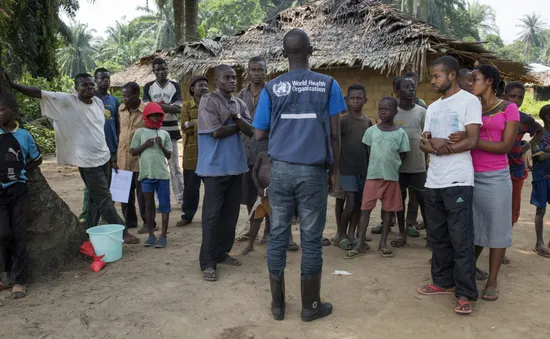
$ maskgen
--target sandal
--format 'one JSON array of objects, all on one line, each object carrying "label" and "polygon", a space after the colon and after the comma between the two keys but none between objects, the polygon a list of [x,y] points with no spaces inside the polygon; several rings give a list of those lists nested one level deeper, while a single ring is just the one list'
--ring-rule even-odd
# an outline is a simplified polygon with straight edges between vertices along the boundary
[{"label": "sandal", "polygon": [[339,242],[339,248],[343,250],[352,250],[353,248],[353,243],[350,239],[346,238],[345,238]]},{"label": "sandal", "polygon": [[416,230],[421,230],[425,229],[425,224],[423,222],[419,222],[416,226],[416,228],[415,226]]},{"label": "sandal", "polygon": [[292,242],[292,243],[288,245],[287,250],[288,251],[297,251],[299,250],[299,246],[294,242]]},{"label": "sandal", "polygon": [[499,296],[499,292],[498,289],[495,289],[491,290],[485,289],[485,290],[483,294],[482,299],[486,301],[494,301],[498,300]]},{"label": "sandal", "polygon": [[371,234],[381,234],[382,232],[383,225],[381,224],[378,225],[373,228],[372,227]]},{"label": "sandal", "polygon": [[539,255],[546,258],[550,258],[550,252],[544,248],[543,249],[533,248],[533,251]]},{"label": "sandal", "polygon": [[465,300],[457,299],[456,301],[455,312],[461,314],[468,314],[472,313],[472,305],[471,301],[467,300]]},{"label": "sandal", "polygon": [[217,281],[216,270],[212,268],[207,268],[202,272],[203,274],[203,280],[208,281]]},{"label": "sandal", "polygon": [[331,243],[330,239],[328,238],[323,238],[322,241],[322,246],[329,246]]},{"label": "sandal", "polygon": [[124,244],[138,244],[140,241],[140,239],[128,233],[124,236],[123,237]]},{"label": "sandal", "polygon": [[417,289],[417,292],[422,295],[448,295],[453,294],[454,290],[455,289],[447,289],[441,288],[432,284],[428,284],[430,285],[427,285]]},{"label": "sandal", "polygon": [[384,247],[379,249],[379,253],[384,257],[393,257],[393,253],[390,248]]},{"label": "sandal", "polygon": [[412,226],[408,226],[407,229],[407,236],[412,237],[419,237],[420,235],[420,233]]},{"label": "sandal", "polygon": [[401,236],[397,236],[395,239],[391,240],[390,245],[393,247],[397,248],[404,247],[406,244],[406,240],[405,238]]},{"label": "sandal", "polygon": [[363,252],[360,252],[355,250],[351,250],[347,252],[344,256],[344,259],[352,259],[365,255],[368,248]]},{"label": "sandal", "polygon": [[228,256],[228,257],[219,263],[219,264],[223,264],[231,266],[241,266],[242,264],[242,262],[238,259],[234,257],[230,256]]},{"label": "sandal", "polygon": [[26,288],[22,285],[15,284],[12,289],[12,298],[15,299],[20,299],[25,297],[27,293],[26,290]]}]

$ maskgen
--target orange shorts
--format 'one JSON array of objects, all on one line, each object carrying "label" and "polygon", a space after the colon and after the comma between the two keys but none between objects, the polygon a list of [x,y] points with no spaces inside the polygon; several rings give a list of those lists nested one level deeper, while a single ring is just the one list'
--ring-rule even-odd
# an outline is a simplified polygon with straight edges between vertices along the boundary
[{"label": "orange shorts", "polygon": [[514,224],[518,222],[520,214],[521,202],[521,194],[524,181],[524,179],[518,179],[512,178],[512,223]]},{"label": "orange shorts", "polygon": [[254,212],[254,214],[253,219],[257,220],[258,219],[262,219],[265,217],[270,215],[270,205],[269,200],[267,197],[263,197],[261,201],[261,204],[257,206]]},{"label": "orange shorts", "polygon": [[390,212],[395,212],[402,211],[403,209],[401,190],[399,182],[395,181],[388,181],[379,179],[373,180],[367,180],[364,189],[361,210],[372,210],[375,208],[377,199],[382,201],[382,210]]}]

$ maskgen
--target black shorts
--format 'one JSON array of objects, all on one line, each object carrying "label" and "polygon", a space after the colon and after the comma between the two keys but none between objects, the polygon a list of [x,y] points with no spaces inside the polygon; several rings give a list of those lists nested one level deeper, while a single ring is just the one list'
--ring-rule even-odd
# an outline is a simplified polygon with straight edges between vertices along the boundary
[{"label": "black shorts", "polygon": [[422,173],[399,173],[399,180],[401,191],[405,191],[408,187],[417,191],[425,191],[425,184],[427,176],[425,172]]}]

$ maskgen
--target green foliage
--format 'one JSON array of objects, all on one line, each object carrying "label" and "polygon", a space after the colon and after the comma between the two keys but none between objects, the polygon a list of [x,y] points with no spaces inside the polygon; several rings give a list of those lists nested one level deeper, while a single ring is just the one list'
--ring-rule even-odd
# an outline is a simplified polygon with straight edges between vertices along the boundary
[{"label": "green foliage", "polygon": [[516,26],[522,29],[518,37],[524,44],[524,54],[528,61],[535,61],[536,57],[539,54],[532,50],[536,47],[543,47],[547,43],[546,38],[544,32],[547,27],[546,22],[542,18],[542,14],[533,13],[526,15],[520,19],[520,23]]},{"label": "green foliage", "polygon": [[24,124],[24,128],[28,130],[34,138],[39,148],[42,153],[55,153],[55,134],[52,128],[43,124],[34,122],[36,123],[32,123]]},{"label": "green foliage", "polygon": [[76,23],[69,27],[70,36],[64,40],[63,46],[57,50],[57,56],[60,68],[62,74],[73,77],[79,73],[88,72],[92,70],[96,67],[93,57],[96,49],[93,45],[95,30],[89,30],[86,24]]},{"label": "green foliage", "polygon": [[533,95],[528,91],[527,90],[524,101],[520,109],[521,111],[529,114],[537,118],[540,112],[540,109],[544,106],[550,104],[550,101],[537,101],[535,100]]},{"label": "green foliage", "polygon": [[260,23],[264,18],[266,13],[261,5],[260,0],[203,0],[199,6],[199,21],[206,32],[206,36],[210,37],[233,34],[239,30],[247,27],[248,25]]}]

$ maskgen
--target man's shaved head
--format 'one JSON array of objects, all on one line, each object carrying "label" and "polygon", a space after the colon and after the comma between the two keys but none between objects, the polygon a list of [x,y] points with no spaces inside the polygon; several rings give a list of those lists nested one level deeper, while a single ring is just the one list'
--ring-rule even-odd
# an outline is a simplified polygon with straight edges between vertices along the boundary
[{"label": "man's shaved head", "polygon": [[285,56],[307,57],[307,56],[311,55],[312,51],[310,40],[306,32],[300,29],[295,28],[286,33],[284,37],[283,44],[283,52]]},{"label": "man's shaved head", "polygon": [[221,77],[224,72],[229,70],[233,70],[233,68],[229,65],[225,64],[221,64],[215,67],[215,78],[218,79]]}]

